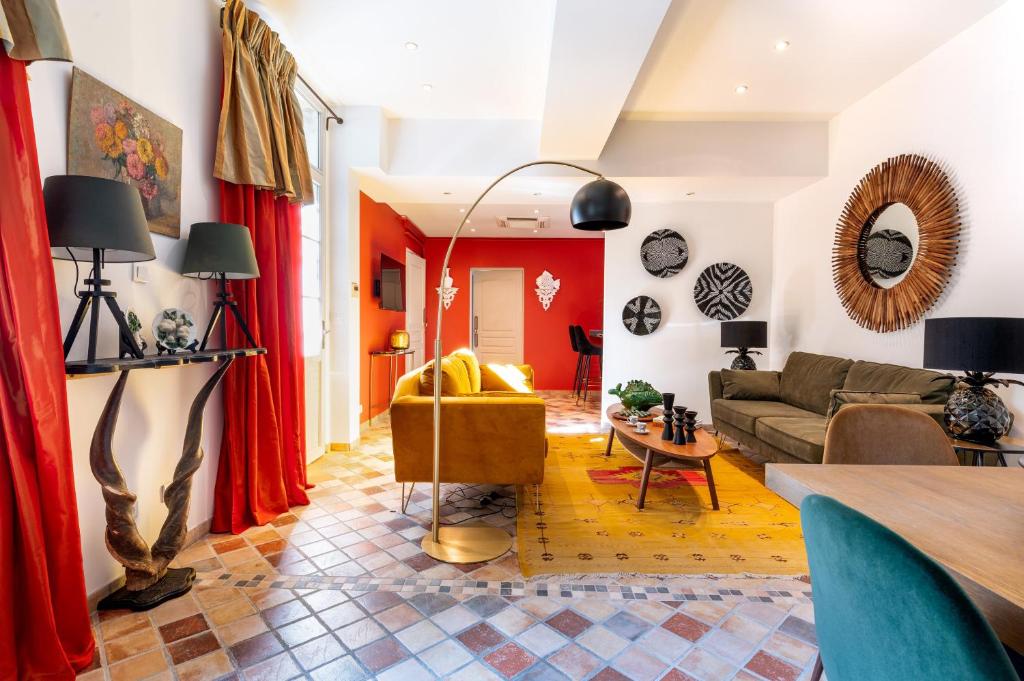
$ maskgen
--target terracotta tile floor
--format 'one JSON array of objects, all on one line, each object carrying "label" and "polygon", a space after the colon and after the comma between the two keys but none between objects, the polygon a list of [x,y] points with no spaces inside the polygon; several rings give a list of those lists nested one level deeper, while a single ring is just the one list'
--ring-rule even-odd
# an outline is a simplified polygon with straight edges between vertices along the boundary
[{"label": "terracotta tile floor", "polygon": [[[401,486],[393,482],[389,425],[378,418],[356,451],[329,454],[311,466],[311,504],[238,536],[210,535],[183,551],[176,564],[194,566],[199,576],[193,592],[145,613],[105,612],[92,616],[99,654],[93,668],[79,676],[88,681],[142,679],[400,679],[628,679],[796,681],[809,678],[816,651],[809,585],[792,578],[591,576],[522,579],[514,553],[484,564],[454,566],[435,562],[418,548],[431,516],[428,489],[416,489],[406,516],[399,512]],[[442,490],[444,522],[475,518],[515,532],[514,508],[481,509],[471,501],[482,489],[446,485]],[[593,398],[586,409],[564,394],[547,394],[550,433],[600,432],[598,402]],[[512,503],[513,488],[498,488],[505,506]]]}]

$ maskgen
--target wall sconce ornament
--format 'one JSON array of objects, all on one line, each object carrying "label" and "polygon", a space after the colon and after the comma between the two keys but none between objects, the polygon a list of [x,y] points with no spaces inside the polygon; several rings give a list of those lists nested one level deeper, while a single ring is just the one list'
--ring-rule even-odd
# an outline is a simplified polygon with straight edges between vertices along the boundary
[{"label": "wall sconce ornament", "polygon": [[450,268],[445,268],[444,286],[436,289],[437,293],[441,296],[444,308],[446,310],[450,308],[455,296],[459,289],[453,286],[454,281],[450,274]]},{"label": "wall sconce ornament", "polygon": [[540,276],[535,280],[537,285],[535,291],[542,306],[545,311],[549,309],[555,295],[559,291],[560,285],[560,279],[555,279],[551,273],[545,269]]}]

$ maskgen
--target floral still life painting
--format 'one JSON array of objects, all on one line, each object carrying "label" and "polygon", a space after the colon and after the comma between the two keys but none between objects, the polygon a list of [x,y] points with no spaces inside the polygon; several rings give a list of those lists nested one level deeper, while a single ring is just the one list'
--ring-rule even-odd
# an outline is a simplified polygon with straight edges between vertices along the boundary
[{"label": "floral still life painting", "polygon": [[73,71],[68,140],[68,173],[113,179],[129,183],[138,188],[151,232],[180,238],[180,199],[182,130],[79,69]]}]

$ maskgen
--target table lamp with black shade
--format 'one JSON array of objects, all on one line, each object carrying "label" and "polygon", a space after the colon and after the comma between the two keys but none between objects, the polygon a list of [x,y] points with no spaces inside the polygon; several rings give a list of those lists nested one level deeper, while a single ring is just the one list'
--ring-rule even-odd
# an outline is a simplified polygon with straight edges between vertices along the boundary
[{"label": "table lamp with black shade", "polygon": [[944,420],[949,433],[959,439],[991,444],[1009,432],[1013,421],[1013,415],[996,393],[986,386],[994,385],[1006,387],[1011,384],[1024,385],[1020,380],[993,377],[995,373],[1024,373],[1024,319],[991,317],[952,317],[927,319],[925,323],[924,368],[963,371],[965,376],[960,377],[944,408]]},{"label": "table lamp with black shade", "polygon": [[[205,351],[213,331],[226,310],[230,311],[252,348],[258,347],[232,294],[228,292],[226,284],[227,279],[247,279],[258,278],[260,274],[249,230],[244,225],[212,222],[192,224],[182,271],[182,275],[203,279],[216,278],[219,282],[219,289],[212,314],[198,350]],[[223,348],[227,349],[226,318],[221,328],[221,341]]]},{"label": "table lamp with black shade", "polygon": [[140,359],[143,355],[116,300],[116,292],[102,288],[110,285],[110,281],[102,278],[102,268],[107,263],[139,262],[155,259],[155,253],[139,191],[129,184],[109,179],[75,175],[50,176],[44,181],[43,193],[52,257],[76,262],[83,261],[92,262],[92,272],[83,282],[87,288],[75,293],[80,301],[64,341],[63,349],[65,360],[87,316],[91,311],[87,357],[87,363],[95,363],[101,300],[108,307],[119,329],[119,357],[131,356]]},{"label": "table lamp with black shade", "polygon": [[721,341],[720,346],[724,348],[736,348],[724,354],[736,354],[730,368],[734,370],[757,370],[756,364],[750,355],[763,353],[750,348],[762,348],[767,347],[767,321],[722,321],[721,326]]}]

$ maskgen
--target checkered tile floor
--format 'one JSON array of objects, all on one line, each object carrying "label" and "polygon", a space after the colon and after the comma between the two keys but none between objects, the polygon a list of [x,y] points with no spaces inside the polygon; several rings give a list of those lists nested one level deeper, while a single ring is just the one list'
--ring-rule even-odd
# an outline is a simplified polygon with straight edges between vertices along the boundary
[{"label": "checkered tile floor", "polygon": [[[311,467],[312,503],[240,536],[210,535],[182,552],[177,564],[194,566],[200,577],[192,593],[145,613],[110,612],[93,615],[99,654],[93,668],[80,679],[336,679],[628,679],[796,681],[809,678],[816,651],[809,586],[797,579],[600,577],[522,579],[514,553],[485,564],[454,566],[435,562],[418,548],[431,514],[427,490],[416,490],[406,516],[398,512],[402,488],[393,482],[388,424],[377,419],[357,451],[330,454]],[[483,489],[444,486],[444,522],[474,518],[515,531],[514,511],[496,505],[484,510],[472,501]],[[600,424],[595,400],[585,409],[564,395],[547,395],[550,432],[597,432]],[[490,490],[511,497],[513,489]]]}]

